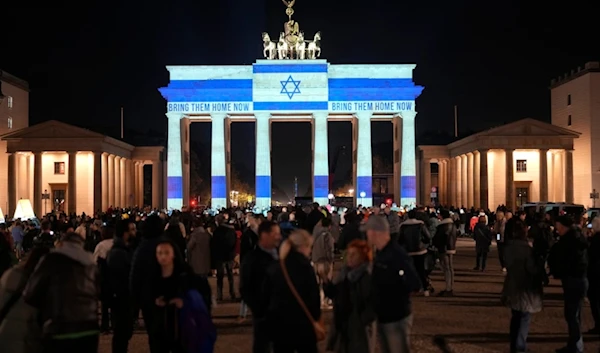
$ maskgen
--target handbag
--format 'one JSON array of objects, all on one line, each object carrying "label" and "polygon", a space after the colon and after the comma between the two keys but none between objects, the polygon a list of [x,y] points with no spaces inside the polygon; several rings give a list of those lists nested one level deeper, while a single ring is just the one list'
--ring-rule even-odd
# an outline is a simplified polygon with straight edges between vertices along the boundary
[{"label": "handbag", "polygon": [[303,301],[292,282],[286,267],[284,259],[280,259],[280,263],[285,280],[290,290],[298,303],[306,315],[313,325],[317,341],[321,341],[325,340],[326,336],[326,332],[323,318],[322,314],[319,320],[315,320]]}]

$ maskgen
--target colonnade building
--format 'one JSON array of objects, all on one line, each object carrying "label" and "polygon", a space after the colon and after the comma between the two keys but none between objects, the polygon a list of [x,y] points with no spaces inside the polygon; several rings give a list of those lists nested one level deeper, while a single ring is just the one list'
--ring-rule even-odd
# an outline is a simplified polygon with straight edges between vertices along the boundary
[{"label": "colonnade building", "polygon": [[574,202],[574,142],[579,138],[580,133],[532,119],[525,119],[473,135],[444,146],[418,146],[418,157],[419,203],[428,205],[434,202],[446,205],[495,209],[500,205],[505,205],[513,210],[526,202]]},{"label": "colonnade building", "polygon": [[164,146],[136,147],[116,139],[84,129],[56,121],[48,121],[1,136],[1,141],[6,144],[7,168],[8,180],[7,185],[7,206],[3,208],[8,216],[13,214],[19,199],[29,199],[37,217],[53,210],[79,214],[83,213],[92,214],[99,210],[105,211],[110,207],[144,206],[144,165],[152,164],[151,191],[151,203],[153,207],[164,207],[166,202],[164,190]]},{"label": "colonnade building", "polygon": [[319,59],[307,60],[260,60],[249,66],[169,66],[170,84],[160,90],[167,103],[168,132],[167,163],[167,206],[176,209],[189,204],[190,190],[190,124],[199,121],[212,121],[211,170],[211,206],[217,208],[229,206],[231,156],[230,125],[238,121],[253,121],[256,125],[256,206],[262,208],[271,207],[271,162],[270,123],[279,121],[288,122],[306,121],[312,123],[312,187],[314,200],[322,204],[328,203],[329,186],[328,145],[327,121],[351,121],[353,128],[353,182],[357,203],[372,205],[372,170],[371,123],[374,119],[391,121],[394,145],[394,190],[401,190],[394,195],[397,204],[412,205],[416,204],[415,135],[415,100],[424,88],[413,84],[412,73],[416,65],[334,65]]}]

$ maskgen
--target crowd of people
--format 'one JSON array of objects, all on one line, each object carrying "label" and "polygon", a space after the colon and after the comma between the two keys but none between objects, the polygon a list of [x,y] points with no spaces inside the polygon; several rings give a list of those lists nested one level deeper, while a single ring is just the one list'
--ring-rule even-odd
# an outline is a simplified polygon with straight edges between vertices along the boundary
[{"label": "crowd of people", "polygon": [[[8,352],[98,352],[99,334],[112,332],[112,353],[127,352],[134,328],[143,326],[147,332],[150,353],[211,352],[217,335],[210,315],[215,303],[240,300],[239,321],[244,321],[251,312],[254,353],[317,353],[317,341],[324,340],[329,351],[344,353],[369,352],[377,340],[382,353],[411,352],[410,337],[413,319],[411,296],[432,296],[435,292],[428,275],[439,266],[444,278],[444,288],[435,294],[444,297],[454,296],[454,257],[458,238],[466,234],[475,238],[476,257],[475,271],[485,271],[491,246],[497,243],[499,262],[506,275],[501,297],[504,305],[511,309],[509,352],[526,352],[531,315],[542,310],[543,286],[549,284],[549,275],[561,280],[569,338],[566,346],[556,352],[584,352],[580,316],[584,298],[588,296],[596,327],[589,333],[600,334],[600,219],[594,219],[591,230],[580,215],[536,215],[530,220],[523,212],[514,214],[500,206],[497,211],[417,208],[401,214],[391,207],[371,208],[360,207],[342,213],[314,204],[307,208],[276,208],[260,213],[236,208],[220,210],[216,215],[185,209],[171,214],[149,210],[113,208],[93,216],[46,215],[40,223],[17,220],[0,226],[0,346]],[[325,327],[322,312],[333,310],[332,322]],[[212,292],[207,278],[216,276],[216,296]],[[233,278],[239,273],[239,289]]]}]

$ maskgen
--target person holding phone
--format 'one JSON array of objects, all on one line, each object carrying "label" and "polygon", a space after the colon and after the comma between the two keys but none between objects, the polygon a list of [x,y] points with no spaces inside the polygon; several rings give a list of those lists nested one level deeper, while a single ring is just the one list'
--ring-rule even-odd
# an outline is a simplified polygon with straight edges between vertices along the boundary
[{"label": "person holding phone", "polygon": [[477,223],[474,227],[474,236],[476,244],[476,265],[474,270],[479,271],[479,270],[484,271],[486,267],[487,260],[487,256],[489,252],[493,237],[491,230],[487,227],[486,222],[486,216],[480,216]]},{"label": "person holding phone", "polygon": [[504,243],[505,238],[504,238],[506,222],[505,216],[503,211],[498,211],[496,215],[496,221],[493,228],[493,233],[495,234],[498,253],[499,261],[503,272],[506,272],[505,260],[504,259],[505,241]]}]

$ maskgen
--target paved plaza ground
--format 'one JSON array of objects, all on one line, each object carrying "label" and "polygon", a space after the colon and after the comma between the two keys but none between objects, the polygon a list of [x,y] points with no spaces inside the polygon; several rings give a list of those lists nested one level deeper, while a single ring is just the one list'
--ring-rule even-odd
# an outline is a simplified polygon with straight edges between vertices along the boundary
[{"label": "paved plaza ground", "polygon": [[[425,297],[415,297],[413,307],[414,313],[413,342],[414,352],[418,353],[441,352],[433,343],[433,338],[437,335],[445,336],[452,352],[460,353],[508,352],[508,333],[510,310],[500,305],[500,294],[504,277],[499,266],[495,249],[490,254],[489,268],[484,273],[472,271],[475,261],[474,241],[460,239],[455,263],[456,273],[455,296],[451,298]],[[533,316],[529,342],[530,352],[549,353],[565,345],[567,329],[563,317],[562,292],[558,281],[552,280],[551,285],[545,288],[544,311]],[[236,319],[239,307],[239,303],[223,303],[215,309],[215,320],[219,335],[215,353],[234,353],[251,352],[252,328],[250,324],[238,324]],[[134,335],[130,348],[132,353],[148,352],[146,334],[140,331]],[[586,352],[597,352],[600,346],[598,337],[585,336]],[[587,303],[582,313],[584,330],[589,329],[593,323]],[[443,289],[443,277],[439,271],[435,271],[432,276],[436,290]],[[110,336],[102,336],[100,353],[110,353]],[[327,312],[326,320],[331,320],[331,312]],[[217,286],[213,277],[210,285]]]}]

